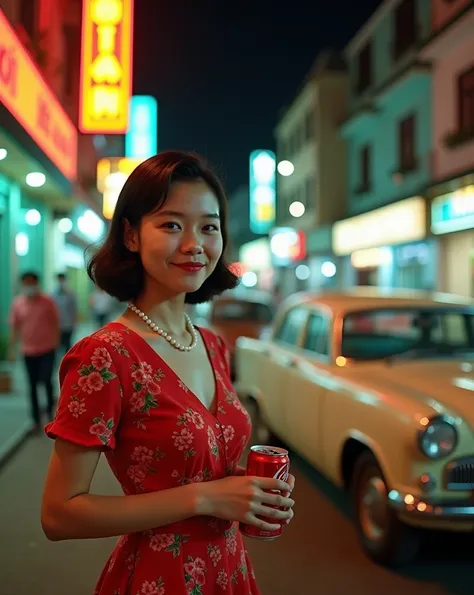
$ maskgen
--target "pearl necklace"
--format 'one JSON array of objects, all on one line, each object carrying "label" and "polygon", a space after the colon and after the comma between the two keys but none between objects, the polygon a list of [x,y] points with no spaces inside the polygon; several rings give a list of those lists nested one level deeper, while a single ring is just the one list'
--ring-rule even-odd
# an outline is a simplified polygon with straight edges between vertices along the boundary
[{"label": "pearl necklace", "polygon": [[190,334],[192,338],[191,344],[187,346],[182,345],[168,333],[157,325],[143,312],[132,303],[128,303],[127,307],[143,320],[152,330],[165,339],[176,349],[183,352],[190,352],[197,344],[198,334],[188,315],[184,312],[186,327],[186,329]]}]

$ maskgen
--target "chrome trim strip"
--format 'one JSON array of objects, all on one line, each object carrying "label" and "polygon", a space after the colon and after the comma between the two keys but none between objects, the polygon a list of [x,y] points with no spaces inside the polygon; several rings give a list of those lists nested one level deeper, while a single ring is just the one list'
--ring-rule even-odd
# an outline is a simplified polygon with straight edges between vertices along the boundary
[{"label": "chrome trim strip", "polygon": [[451,519],[458,520],[466,519],[474,522],[474,500],[429,502],[429,500],[424,500],[410,494],[403,494],[393,489],[389,494],[388,499],[389,506],[390,506],[399,512],[404,514],[415,515],[421,518],[431,519],[436,518],[447,520]]}]

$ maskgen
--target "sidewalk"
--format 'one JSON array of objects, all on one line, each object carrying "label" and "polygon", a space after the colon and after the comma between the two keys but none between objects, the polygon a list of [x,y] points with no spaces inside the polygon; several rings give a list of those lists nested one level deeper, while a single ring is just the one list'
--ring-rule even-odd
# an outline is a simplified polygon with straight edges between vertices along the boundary
[{"label": "sidewalk", "polygon": [[[32,424],[29,414],[28,386],[23,363],[20,358],[16,363],[11,364],[13,393],[0,393],[0,468],[4,465],[25,441],[30,435]],[[75,334],[74,340],[77,341],[95,330],[94,326],[88,322],[80,325]],[[57,376],[58,362],[56,368],[55,376],[56,388],[58,391]],[[40,399],[44,399],[43,388],[41,385],[40,390]]]}]

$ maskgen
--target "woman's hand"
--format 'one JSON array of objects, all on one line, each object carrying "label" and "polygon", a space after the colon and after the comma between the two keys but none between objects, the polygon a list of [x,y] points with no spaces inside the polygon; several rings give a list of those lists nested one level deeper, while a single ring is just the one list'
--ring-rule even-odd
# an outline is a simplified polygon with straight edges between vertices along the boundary
[{"label": "woman's hand", "polygon": [[[256,526],[262,530],[271,531],[277,530],[280,525],[293,517],[292,508],[294,504],[293,500],[281,494],[291,492],[291,484],[276,479],[251,476],[231,476],[223,479],[195,484],[198,494],[197,515],[214,516],[225,520],[236,521]],[[265,490],[275,490],[282,493],[270,493]],[[266,519],[256,518],[258,516]]]},{"label": "woman's hand", "polygon": [[[291,474],[289,474],[287,481],[288,484],[290,488],[290,490],[281,494],[285,497],[289,498],[294,488],[295,482],[295,477]],[[294,515],[294,513],[292,509],[290,509],[291,515],[291,517],[286,520],[285,523],[288,524],[290,523]]]}]

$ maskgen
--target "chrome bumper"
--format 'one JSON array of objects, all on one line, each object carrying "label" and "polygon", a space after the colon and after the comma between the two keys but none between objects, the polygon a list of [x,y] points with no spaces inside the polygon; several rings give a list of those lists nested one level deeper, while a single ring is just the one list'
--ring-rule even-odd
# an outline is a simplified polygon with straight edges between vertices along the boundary
[{"label": "chrome bumper", "polygon": [[413,515],[430,520],[437,518],[441,520],[464,520],[474,522],[474,498],[470,501],[465,500],[461,501],[430,502],[429,499],[421,499],[409,494],[403,494],[393,489],[389,494],[388,499],[390,506],[402,514]]}]

